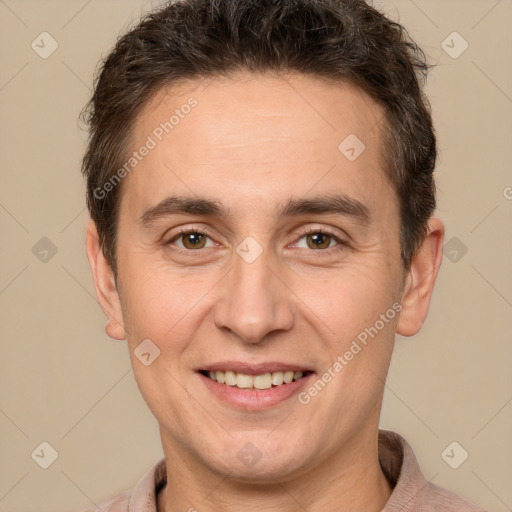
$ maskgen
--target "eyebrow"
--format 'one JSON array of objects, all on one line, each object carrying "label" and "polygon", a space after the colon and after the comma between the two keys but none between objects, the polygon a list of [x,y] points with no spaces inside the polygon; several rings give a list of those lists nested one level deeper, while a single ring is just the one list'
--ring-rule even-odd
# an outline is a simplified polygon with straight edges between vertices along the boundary
[{"label": "eyebrow", "polygon": [[[371,212],[368,207],[359,201],[344,194],[329,194],[329,195],[298,199],[292,198],[283,206],[275,210],[275,215],[277,219],[308,214],[336,214],[350,217],[363,225],[370,225],[372,218]],[[231,215],[223,204],[216,200],[200,197],[176,196],[169,196],[157,204],[145,210],[138,219],[138,223],[144,228],[148,228],[159,219],[177,214],[211,216],[222,218],[226,218]]]}]

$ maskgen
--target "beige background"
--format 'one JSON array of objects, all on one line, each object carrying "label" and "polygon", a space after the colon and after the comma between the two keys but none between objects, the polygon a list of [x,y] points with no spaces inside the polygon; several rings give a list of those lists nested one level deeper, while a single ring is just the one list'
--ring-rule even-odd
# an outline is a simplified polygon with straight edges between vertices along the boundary
[{"label": "beige background", "polygon": [[[112,341],[104,334],[105,319],[97,303],[85,251],[85,226],[88,218],[79,166],[86,136],[77,123],[77,115],[89,96],[93,70],[117,38],[142,11],[159,3],[137,0],[0,0],[0,104],[2,115],[0,130],[1,185],[0,192],[1,251],[0,270],[1,346],[0,399],[0,511],[77,511],[124,489],[132,488],[149,466],[162,456],[157,424],[145,406],[134,380],[125,343]],[[381,425],[405,435],[414,448],[426,477],[496,512],[512,510],[512,384],[511,367],[512,345],[512,199],[512,143],[511,0],[381,0],[375,4],[403,23],[437,65],[428,84],[441,151],[438,169],[439,216],[447,223],[447,242],[455,236],[468,250],[453,263],[455,246],[448,246],[428,319],[421,333],[413,339],[399,338],[389,377]],[[48,31],[60,46],[48,59],[42,59],[30,46],[42,31]],[[51,444],[58,453],[58,459],[45,471],[30,456],[43,440]],[[470,454],[458,470],[449,467],[440,454],[454,440]],[[440,45],[455,30],[469,43],[469,48],[455,60]],[[43,236],[49,238],[58,250],[45,264],[31,250]],[[460,49],[461,40],[455,40],[453,51]]]}]

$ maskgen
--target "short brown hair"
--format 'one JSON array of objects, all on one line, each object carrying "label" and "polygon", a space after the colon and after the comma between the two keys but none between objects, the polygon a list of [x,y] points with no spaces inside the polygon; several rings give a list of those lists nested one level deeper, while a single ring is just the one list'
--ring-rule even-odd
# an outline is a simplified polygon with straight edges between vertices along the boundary
[{"label": "short brown hair", "polygon": [[228,75],[233,71],[264,72],[297,72],[330,80],[350,82],[360,87],[383,107],[385,112],[383,139],[385,171],[399,198],[401,255],[404,268],[409,271],[412,258],[426,235],[428,221],[436,206],[433,172],[437,156],[436,143],[429,104],[421,88],[430,68],[422,50],[411,40],[404,26],[390,20],[363,0],[179,0],[168,2],[162,7],[144,16],[136,26],[120,38],[97,72],[93,95],[81,115],[90,128],[88,147],[81,167],[87,182],[87,207],[97,227],[103,252],[117,279],[116,248],[119,202],[121,186],[114,187],[104,198],[94,192],[102,189],[126,160],[131,129],[138,114],[154,94],[163,87],[184,80]]}]

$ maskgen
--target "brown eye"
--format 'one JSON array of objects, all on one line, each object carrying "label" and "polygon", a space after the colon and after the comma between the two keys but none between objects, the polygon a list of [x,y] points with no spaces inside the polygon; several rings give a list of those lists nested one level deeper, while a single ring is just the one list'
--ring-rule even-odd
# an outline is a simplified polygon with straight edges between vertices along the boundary
[{"label": "brown eye", "polygon": [[321,252],[330,253],[339,250],[344,250],[350,245],[342,239],[341,239],[334,233],[329,230],[316,228],[314,228],[302,232],[295,246],[301,249],[307,249]]},{"label": "brown eye", "polygon": [[180,235],[180,238],[182,238],[184,247],[188,249],[199,249],[204,247],[205,243],[205,235],[195,232],[191,232]]},{"label": "brown eye", "polygon": [[326,233],[320,232],[314,232],[306,235],[306,239],[308,248],[315,249],[324,249],[329,248],[331,242],[333,238],[332,236]]},{"label": "brown eye", "polygon": [[[206,247],[206,242],[210,237],[204,233],[196,231],[183,231],[177,235],[171,240],[167,243],[171,244],[175,244],[179,247],[188,250],[202,249]],[[182,243],[178,243],[179,240]]]}]

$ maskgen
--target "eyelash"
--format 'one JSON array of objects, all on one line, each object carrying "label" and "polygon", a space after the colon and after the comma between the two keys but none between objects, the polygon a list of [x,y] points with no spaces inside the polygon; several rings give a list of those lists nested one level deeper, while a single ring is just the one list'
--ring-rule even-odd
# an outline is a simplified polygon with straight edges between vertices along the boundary
[{"label": "eyelash", "polygon": [[[329,253],[333,250],[341,250],[348,246],[348,243],[341,239],[333,232],[328,229],[309,228],[299,233],[299,239],[310,234],[316,234],[318,233],[332,237],[336,241],[338,245],[324,249],[319,249],[318,252],[327,252]],[[207,236],[211,239],[212,237],[209,233],[202,230],[190,228],[182,228],[169,240],[164,245],[169,246],[183,235],[193,233]],[[172,250],[179,254],[190,256],[195,252],[199,253],[200,249],[183,249],[174,247]],[[310,251],[317,251],[314,249],[310,249]]]}]

